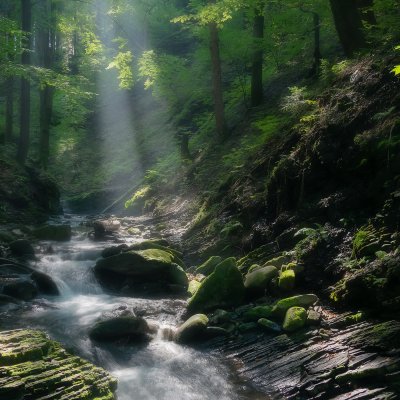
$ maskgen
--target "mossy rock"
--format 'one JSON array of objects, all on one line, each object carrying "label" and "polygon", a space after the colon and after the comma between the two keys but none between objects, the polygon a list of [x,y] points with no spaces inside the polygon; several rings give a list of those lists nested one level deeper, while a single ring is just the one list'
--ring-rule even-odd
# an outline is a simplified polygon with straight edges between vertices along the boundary
[{"label": "mossy rock", "polygon": [[262,329],[262,330],[273,333],[280,333],[282,330],[282,328],[276,323],[266,318],[261,318],[258,320],[258,324]]},{"label": "mossy rock", "polygon": [[63,241],[67,241],[71,239],[72,234],[71,225],[45,225],[40,227],[33,230],[32,234],[38,239],[42,240]]},{"label": "mossy rock", "polygon": [[314,304],[318,301],[318,297],[314,294],[302,294],[304,295],[299,295],[286,298],[280,300],[273,306],[272,315],[283,318],[289,308],[298,307],[307,308]]},{"label": "mossy rock", "polygon": [[176,262],[176,258],[172,253],[158,249],[146,249],[148,250],[131,251],[125,252],[99,260],[96,264],[95,271],[102,279],[106,279],[108,274],[118,274],[116,275],[131,277],[141,282],[147,282],[166,281],[167,283],[180,285],[187,288],[189,282],[185,272]]},{"label": "mossy rock", "polygon": [[[179,251],[170,247],[167,241],[166,241],[162,239],[159,240],[155,239],[151,239],[153,240],[148,240],[130,245],[128,250],[132,250],[136,251],[154,249],[162,250],[171,253],[175,258],[175,262],[182,266],[181,264],[183,264],[181,260],[183,256],[183,254]],[[179,262],[176,261],[178,260]]]},{"label": "mossy rock", "polygon": [[248,269],[248,273],[250,273],[260,269],[264,267],[262,266],[264,265],[254,264]]},{"label": "mossy rock", "polygon": [[35,253],[35,251],[32,245],[28,240],[24,239],[17,239],[9,244],[9,245],[11,252],[14,256],[21,257],[34,257]]},{"label": "mossy rock", "polygon": [[267,244],[263,245],[249,253],[238,261],[238,267],[241,272],[247,272],[250,267],[255,264],[259,264],[266,265],[265,260],[266,260],[278,252],[278,247],[275,241]]},{"label": "mossy rock", "polygon": [[295,286],[296,276],[294,271],[289,269],[289,270],[282,271],[280,274],[279,279],[278,285],[281,290],[288,291],[293,290]]},{"label": "mossy rock", "polygon": [[282,266],[281,271],[293,270],[294,271],[296,275],[300,274],[304,272],[304,266],[305,265],[294,262],[289,262],[291,263]]},{"label": "mossy rock", "polygon": [[201,285],[201,282],[200,282],[196,280],[191,280],[189,283],[188,289],[188,293],[192,296],[194,296],[197,291]]},{"label": "mossy rock", "polygon": [[205,262],[198,267],[196,268],[196,272],[204,275],[207,276],[214,272],[215,268],[219,264],[223,261],[222,257],[218,256],[212,256]]},{"label": "mossy rock", "polygon": [[188,307],[189,312],[196,312],[210,310],[217,308],[235,306],[239,305],[243,302],[245,289],[244,288],[242,276],[236,265],[236,261],[235,258],[228,258],[217,266],[214,272],[210,275],[202,282],[195,295],[189,300]]},{"label": "mossy rock", "polygon": [[306,325],[307,319],[307,312],[305,308],[301,307],[292,307],[287,310],[282,327],[284,331],[289,332],[294,332],[301,329]]},{"label": "mossy rock", "polygon": [[44,333],[38,331],[24,330],[0,332],[0,364],[1,368],[0,381],[0,398],[9,400],[20,399],[27,399],[38,400],[50,396],[55,400],[81,399],[86,400],[112,400],[116,399],[115,393],[117,385],[117,380],[104,370],[93,365],[77,356],[72,356],[57,343],[48,339]]},{"label": "mossy rock", "polygon": [[262,318],[269,318],[272,314],[272,307],[270,306],[257,306],[245,311],[242,315],[242,317],[247,321],[257,321]]},{"label": "mossy rock", "polygon": [[207,316],[203,314],[196,314],[191,317],[182,325],[178,329],[176,333],[176,341],[179,343],[186,344],[194,342],[205,338],[205,333],[209,320]]},{"label": "mossy rock", "polygon": [[247,274],[245,278],[244,285],[248,293],[253,294],[263,294],[268,287],[273,278],[278,277],[278,271],[276,267],[272,266],[267,266],[260,269],[254,271]]},{"label": "mossy rock", "polygon": [[292,256],[284,254],[285,255],[283,255],[276,257],[273,258],[265,262],[265,265],[271,265],[278,269],[279,271],[282,267],[282,266],[287,264],[291,262],[292,260]]}]

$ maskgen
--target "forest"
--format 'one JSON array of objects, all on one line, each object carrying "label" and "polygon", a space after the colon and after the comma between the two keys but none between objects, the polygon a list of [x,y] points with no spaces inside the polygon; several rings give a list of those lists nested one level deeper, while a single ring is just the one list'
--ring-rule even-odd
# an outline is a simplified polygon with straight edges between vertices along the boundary
[{"label": "forest", "polygon": [[0,400],[370,400],[400,399],[400,0],[0,0]]}]

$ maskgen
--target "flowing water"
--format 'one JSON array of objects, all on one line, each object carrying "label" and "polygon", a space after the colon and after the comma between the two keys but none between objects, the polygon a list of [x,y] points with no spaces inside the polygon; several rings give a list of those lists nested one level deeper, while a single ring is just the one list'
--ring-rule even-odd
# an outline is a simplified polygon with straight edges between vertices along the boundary
[{"label": "flowing water", "polygon": [[[265,399],[237,379],[233,370],[216,355],[182,346],[163,338],[163,328],[178,326],[185,305],[184,301],[171,299],[157,299],[129,298],[114,296],[104,293],[93,276],[92,268],[102,249],[110,244],[91,241],[87,236],[87,232],[80,231],[76,220],[74,238],[69,243],[42,243],[43,248],[51,246],[51,250],[41,256],[34,266],[52,276],[60,288],[61,296],[38,299],[24,309],[21,314],[15,312],[13,317],[7,319],[8,328],[26,327],[44,330],[54,339],[60,341],[66,348],[111,372],[119,381],[117,396],[119,400],[222,400]],[[103,347],[93,343],[88,337],[88,330],[101,314],[112,311],[121,305],[125,305],[159,326],[158,334],[148,344],[136,346],[107,345]]]}]

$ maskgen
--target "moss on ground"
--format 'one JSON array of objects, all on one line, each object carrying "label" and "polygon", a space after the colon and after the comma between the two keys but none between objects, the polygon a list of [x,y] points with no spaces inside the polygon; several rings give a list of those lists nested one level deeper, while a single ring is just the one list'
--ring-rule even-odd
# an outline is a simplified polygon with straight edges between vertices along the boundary
[{"label": "moss on ground", "polygon": [[56,342],[49,340],[43,332],[28,330],[15,330],[0,333],[0,398],[14,399],[27,398],[34,400],[43,398],[51,393],[54,400],[116,400],[115,392],[118,381],[104,370],[93,365],[79,357],[71,355]]}]

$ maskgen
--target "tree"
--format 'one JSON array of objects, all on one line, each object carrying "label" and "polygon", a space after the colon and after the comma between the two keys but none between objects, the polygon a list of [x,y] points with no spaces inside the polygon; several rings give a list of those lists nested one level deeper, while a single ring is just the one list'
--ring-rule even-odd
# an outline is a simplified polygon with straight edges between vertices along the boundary
[{"label": "tree", "polygon": [[[56,36],[55,27],[56,23],[55,16],[55,4],[53,0],[44,0],[41,7],[44,17],[40,22],[40,26],[38,36],[38,47],[40,55],[40,63],[43,68],[49,69],[53,69],[56,49]],[[50,127],[53,109],[53,98],[54,88],[48,84],[46,82],[40,90],[40,129],[39,152],[39,158],[42,168],[47,169],[48,164],[50,141]]]},{"label": "tree", "polygon": [[264,1],[257,1],[254,9],[253,28],[253,32],[254,44],[252,65],[251,88],[251,103],[253,107],[255,107],[261,104],[263,100],[263,58],[264,54],[263,50],[264,28],[265,23],[264,10]]},{"label": "tree", "polygon": [[356,0],[330,0],[330,3],[337,32],[345,54],[347,57],[351,57],[358,51],[366,46],[365,36],[363,30],[363,25],[361,15],[358,8]]},{"label": "tree", "polygon": [[[25,163],[28,153],[29,147],[30,125],[30,80],[24,77],[21,79],[20,100],[20,131],[17,155],[17,159],[21,164]],[[27,33],[25,40],[25,50],[22,54],[21,59],[22,66],[29,66],[31,61],[31,57],[30,53],[31,43],[32,13],[32,9],[31,0],[21,0],[21,10],[22,22],[21,26],[23,31]]]}]

